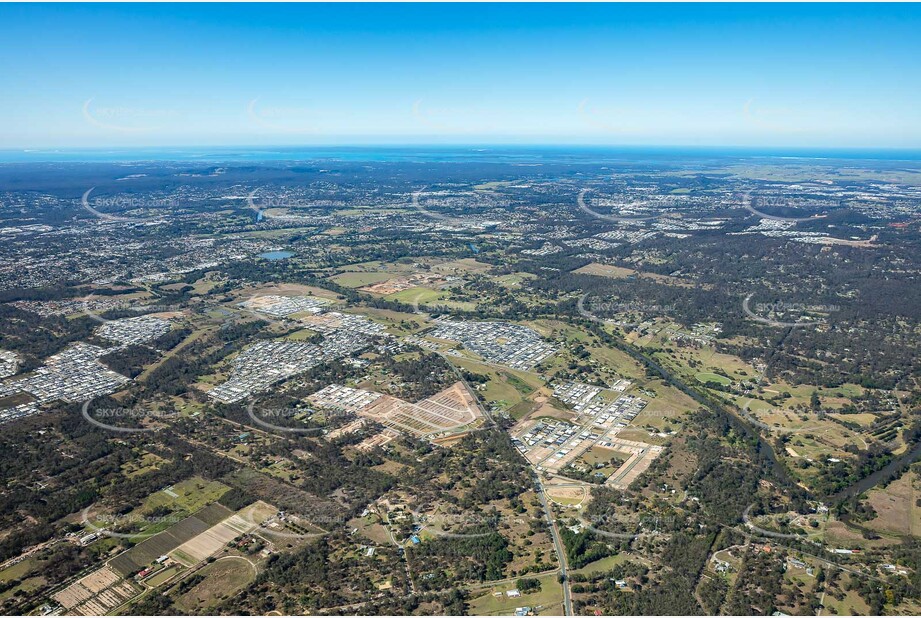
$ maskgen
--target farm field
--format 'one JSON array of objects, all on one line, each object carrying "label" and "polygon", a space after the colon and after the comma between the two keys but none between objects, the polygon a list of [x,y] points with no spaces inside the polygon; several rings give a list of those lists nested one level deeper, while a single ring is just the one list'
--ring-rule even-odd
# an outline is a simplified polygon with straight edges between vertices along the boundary
[{"label": "farm field", "polygon": [[[3,601],[17,594],[28,594],[33,591],[38,589],[45,585],[46,581],[43,577],[35,576],[20,580],[20,583],[0,593],[0,601]],[[12,581],[10,580],[0,579],[0,581]]]},{"label": "farm field", "polygon": [[165,507],[175,510],[182,510],[189,513],[196,511],[220,498],[229,488],[225,485],[216,481],[207,481],[199,477],[192,477],[163,490],[152,494],[146,499],[143,507],[143,511],[149,511],[159,507]]},{"label": "farm field", "polygon": [[[109,564],[120,575],[127,576],[144,568],[161,556],[166,555],[201,535],[220,522],[233,515],[233,512],[217,502],[212,502],[180,520],[168,519],[155,527],[164,528],[151,536],[147,536],[136,545],[112,559]],[[214,498],[221,497],[228,486],[218,483],[207,483],[195,477],[172,486],[166,495],[173,501],[180,502],[185,505],[197,505],[201,498],[191,499],[190,494],[200,488],[203,496]],[[147,500],[145,504],[151,501],[158,502],[163,499],[158,496],[167,492],[162,491]]]},{"label": "farm field", "polygon": [[168,553],[185,542],[208,529],[208,524],[193,516],[189,516],[176,524],[157,534],[144,540],[130,549],[117,556],[110,561],[111,567],[122,575],[127,576],[140,570],[151,563],[159,557]]},{"label": "farm field", "polygon": [[21,560],[15,564],[9,566],[0,571],[0,582],[8,582],[17,579],[21,579],[23,575],[24,575],[36,567],[38,563],[32,556]]},{"label": "farm field", "polygon": [[135,597],[141,592],[141,588],[133,581],[124,579],[117,573],[108,567],[103,567],[92,572],[53,595],[54,599],[72,615],[104,615]]},{"label": "farm field", "polygon": [[252,530],[256,527],[255,523],[249,522],[239,515],[232,516],[193,537],[172,551],[168,554],[178,562],[186,566],[192,566],[206,559],[214,554],[235,538]]}]

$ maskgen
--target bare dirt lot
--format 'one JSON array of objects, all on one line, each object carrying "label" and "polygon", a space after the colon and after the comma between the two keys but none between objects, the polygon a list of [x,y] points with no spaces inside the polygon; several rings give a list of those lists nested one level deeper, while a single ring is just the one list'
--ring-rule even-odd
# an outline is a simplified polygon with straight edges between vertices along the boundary
[{"label": "bare dirt lot", "polygon": [[581,505],[585,500],[588,494],[586,488],[582,487],[576,487],[566,486],[560,487],[549,485],[545,487],[547,496],[553,501],[564,506],[570,506]]}]

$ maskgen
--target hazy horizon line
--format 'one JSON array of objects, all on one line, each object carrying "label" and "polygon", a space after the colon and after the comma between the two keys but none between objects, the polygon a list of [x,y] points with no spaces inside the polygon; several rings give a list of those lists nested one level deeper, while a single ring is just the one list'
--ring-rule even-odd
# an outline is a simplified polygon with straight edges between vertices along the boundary
[{"label": "hazy horizon line", "polygon": [[36,145],[0,146],[0,152],[83,151],[116,150],[122,151],[175,149],[179,150],[198,149],[250,149],[254,150],[277,149],[319,149],[442,148],[447,149],[470,148],[485,149],[506,148],[525,149],[548,148],[577,148],[614,150],[673,149],[724,150],[760,150],[783,151],[812,150],[843,151],[921,151],[921,146],[865,145],[783,145],[761,144],[693,144],[671,143],[639,144],[602,144],[591,142],[548,141],[542,142],[421,142],[396,141],[392,142],[318,143],[293,144],[289,143],[235,143],[155,144],[133,145],[112,144],[96,145]]}]

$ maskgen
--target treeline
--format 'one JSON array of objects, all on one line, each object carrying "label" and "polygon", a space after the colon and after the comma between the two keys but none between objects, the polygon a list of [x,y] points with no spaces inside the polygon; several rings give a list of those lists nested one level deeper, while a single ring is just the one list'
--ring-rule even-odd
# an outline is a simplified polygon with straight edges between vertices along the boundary
[{"label": "treeline", "polygon": [[572,569],[578,569],[590,563],[613,554],[614,552],[608,545],[606,539],[587,529],[575,533],[567,527],[562,527],[559,532],[563,543],[569,565]]},{"label": "treeline", "polygon": [[401,382],[405,383],[400,394],[402,398],[414,402],[431,396],[443,390],[456,381],[456,377],[452,369],[442,357],[433,353],[422,352],[420,358],[406,358],[398,360],[389,355],[382,358],[383,368]]},{"label": "treeline", "polygon": [[6,304],[0,304],[0,340],[2,340],[2,349],[17,352],[21,355],[23,362],[20,368],[22,372],[30,371],[40,366],[44,359],[61,351],[72,343],[89,338],[99,323],[86,316],[81,316],[71,319],[60,316],[41,317],[34,313]]},{"label": "treeline", "polygon": [[802,495],[802,490],[792,480],[787,470],[777,458],[771,445],[762,438],[758,431],[726,409],[725,403],[710,394],[692,387],[673,377],[667,370],[638,350],[609,333],[594,322],[585,321],[581,324],[596,336],[605,344],[627,353],[647,369],[647,374],[661,377],[668,383],[704,406],[696,418],[699,422],[707,424],[720,435],[732,435],[737,445],[744,445],[752,463],[763,477],[768,477],[787,491]]},{"label": "treeline", "polygon": [[[486,526],[471,526],[463,529],[458,533],[468,536],[458,537],[446,537],[440,536],[428,539],[421,543],[407,548],[407,553],[410,560],[417,568],[425,572],[450,571],[452,581],[482,581],[502,579],[507,565],[511,562],[513,555],[508,549],[509,545],[505,537]],[[446,576],[444,583],[448,581]]]},{"label": "treeline", "polygon": [[[714,529],[705,526],[699,533],[679,532],[673,533],[658,559],[663,566],[653,571],[647,567],[630,562],[617,565],[607,572],[573,578],[573,593],[590,593],[589,600],[576,602],[576,612],[588,605],[599,606],[605,615],[701,615],[703,611],[693,594],[708,559],[711,548],[718,534]],[[626,593],[615,584],[617,580],[626,581],[630,590]]]},{"label": "treeline", "polygon": [[[476,508],[495,500],[517,498],[532,487],[532,480],[528,469],[507,433],[496,428],[486,428],[468,435],[450,449],[439,449],[432,452],[403,476],[401,484],[423,496],[428,492],[463,509]],[[442,476],[447,478],[443,481],[435,481]],[[460,490],[461,497],[457,497],[456,490]]]},{"label": "treeline", "polygon": [[[348,538],[332,535],[308,543],[295,551],[272,554],[255,582],[218,608],[218,613],[248,613],[265,615],[276,610],[284,614],[315,614],[323,608],[339,606],[366,600],[378,591],[370,575],[387,577],[400,560],[393,548],[379,548],[385,561],[373,561],[379,570],[375,574],[363,568],[359,558],[342,556],[335,550],[341,543],[348,543]],[[406,590],[398,580],[394,582],[394,592]]]}]

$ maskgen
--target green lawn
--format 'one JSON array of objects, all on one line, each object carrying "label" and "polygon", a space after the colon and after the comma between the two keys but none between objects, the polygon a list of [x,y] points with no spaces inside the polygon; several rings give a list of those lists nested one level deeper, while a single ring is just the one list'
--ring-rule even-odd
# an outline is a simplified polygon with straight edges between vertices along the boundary
[{"label": "green lawn", "polygon": [[152,587],[156,587],[162,584],[179,572],[181,568],[174,565],[161,570],[148,580],[146,583]]},{"label": "green lawn", "polygon": [[727,386],[731,384],[732,380],[724,376],[718,374],[706,372],[696,374],[696,379],[702,383],[713,382],[718,383],[722,385]]},{"label": "green lawn", "polygon": [[46,583],[45,579],[40,576],[36,576],[23,580],[20,584],[1,593],[0,594],[0,602],[14,595],[18,592],[24,593],[28,593],[38,589],[45,585]]},{"label": "green lawn", "polygon": [[444,299],[450,295],[447,291],[421,287],[415,287],[385,296],[386,299],[408,303],[417,303],[421,305]]},{"label": "green lawn", "polygon": [[[562,589],[555,574],[550,574],[539,578],[542,590],[512,598],[508,597],[505,592],[516,587],[515,581],[485,589],[482,595],[471,599],[469,603],[471,615],[512,615],[516,608],[526,606],[534,608],[539,606],[544,609],[557,605],[559,609],[555,614],[562,614]],[[477,594],[481,589],[471,591],[471,597]],[[497,592],[502,592],[501,596],[493,596]]]},{"label": "green lawn", "polygon": [[218,481],[207,481],[199,477],[193,477],[182,481],[169,488],[170,492],[179,496],[175,497],[162,490],[152,494],[145,500],[144,509],[149,511],[158,506],[180,507],[187,512],[192,513],[217,500],[230,488]]},{"label": "green lawn", "polygon": [[624,554],[618,554],[613,556],[609,556],[590,563],[579,569],[573,571],[573,573],[588,575],[594,572],[605,572],[626,561],[628,557]]},{"label": "green lawn", "polygon": [[24,575],[31,569],[36,566],[36,561],[32,558],[27,558],[0,571],[0,582],[6,582],[21,578]]},{"label": "green lawn", "polygon": [[316,335],[315,331],[308,329],[303,329],[286,336],[285,339],[296,341],[300,341],[308,339]]}]

